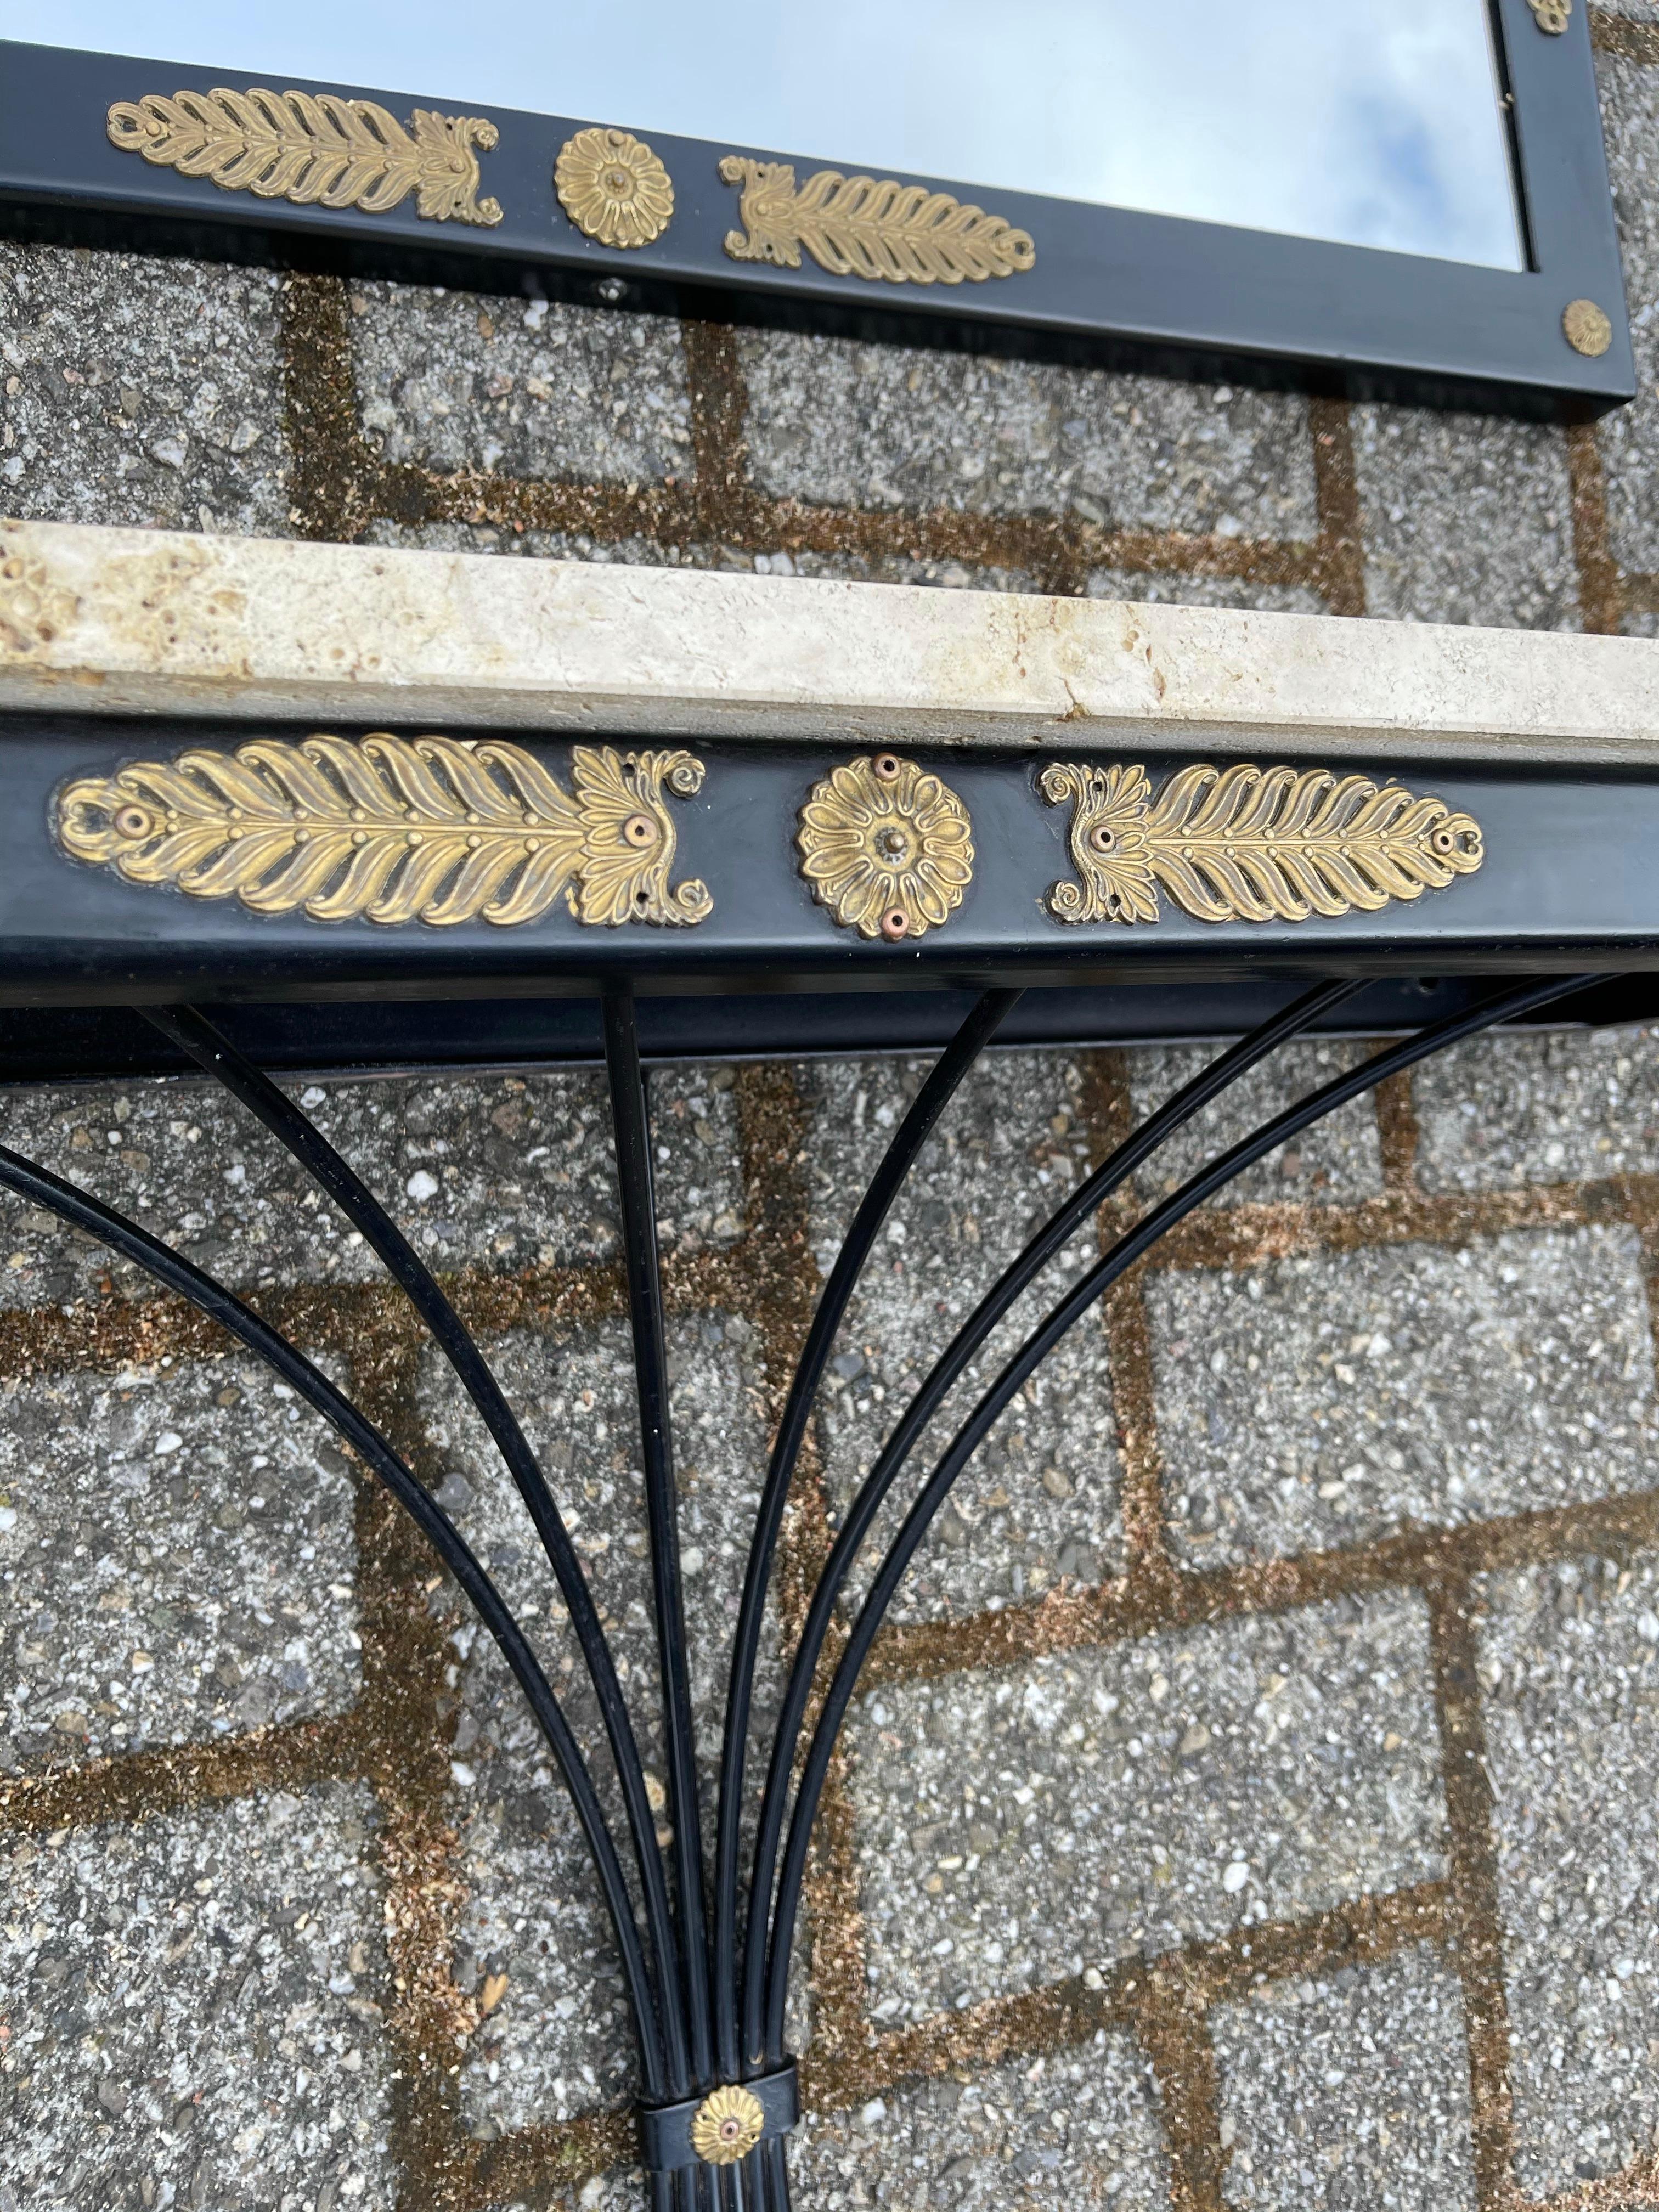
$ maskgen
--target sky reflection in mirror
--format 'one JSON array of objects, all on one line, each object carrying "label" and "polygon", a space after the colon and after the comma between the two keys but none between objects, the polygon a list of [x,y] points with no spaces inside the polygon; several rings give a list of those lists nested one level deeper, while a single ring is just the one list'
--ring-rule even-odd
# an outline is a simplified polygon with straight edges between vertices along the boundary
[{"label": "sky reflection in mirror", "polygon": [[281,88],[289,76],[404,91],[453,108],[509,106],[714,141],[718,149],[781,150],[802,163],[959,180],[987,196],[1015,190],[1510,269],[1522,266],[1516,208],[1486,0],[844,0],[832,11],[816,0],[501,0],[487,9],[411,0],[240,0],[234,9],[201,0],[78,0],[44,15],[36,0],[0,0],[0,35],[197,64]]}]

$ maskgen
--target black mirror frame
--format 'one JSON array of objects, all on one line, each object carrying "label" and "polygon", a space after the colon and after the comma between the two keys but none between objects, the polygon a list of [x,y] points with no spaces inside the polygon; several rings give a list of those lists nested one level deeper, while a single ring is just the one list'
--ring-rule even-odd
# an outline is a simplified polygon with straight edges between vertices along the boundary
[{"label": "black mirror frame", "polygon": [[[723,157],[766,158],[757,150],[651,133],[650,148],[673,179],[673,219],[649,244],[613,247],[582,234],[555,195],[554,162],[582,123],[498,108],[499,143],[483,154],[481,186],[504,210],[497,222],[422,220],[411,197],[386,213],[294,204],[183,174],[112,144],[106,119],[113,103],[244,82],[222,70],[0,41],[0,231],[23,237],[398,276],[419,282],[796,325],[852,334],[1088,361],[1114,367],[1583,420],[1634,397],[1634,372],[1584,0],[1492,0],[1519,190],[1527,268],[1510,271],[1012,192],[969,194],[1035,240],[1035,264],[980,281],[895,284],[830,271],[803,252],[798,269],[731,258],[726,240],[740,228],[738,191],[720,174]],[[402,121],[417,104],[411,97],[289,79],[272,87],[378,100]],[[452,117],[462,103],[432,101]]]}]

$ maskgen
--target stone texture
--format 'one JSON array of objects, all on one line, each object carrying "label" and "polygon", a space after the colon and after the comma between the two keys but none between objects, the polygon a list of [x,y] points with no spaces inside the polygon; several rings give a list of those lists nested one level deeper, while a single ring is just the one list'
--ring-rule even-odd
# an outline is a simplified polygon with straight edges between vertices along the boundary
[{"label": "stone texture", "polygon": [[[1359,1065],[1376,1048],[1367,1043],[1334,1041],[1287,1044],[1240,1079],[1181,1129],[1138,1171],[1134,1187],[1144,1199],[1163,1198],[1211,1160],[1311,1091]],[[1314,1125],[1288,1147],[1280,1147],[1218,1192],[1214,1205],[1305,1199],[1327,1205],[1371,1197],[1382,1191],[1382,1179],[1374,1094],[1366,1093]],[[1219,1045],[1148,1049],[1129,1058],[1130,1092],[1135,1122],[1139,1122],[1210,1064],[1223,1048]]]},{"label": "stone texture", "polygon": [[1414,1074],[1414,1104],[1419,1131],[1418,1178],[1430,1191],[1477,1191],[1659,1170],[1659,1041],[1647,1030],[1611,1029],[1533,1036],[1504,1036],[1457,1048],[1424,1064]]},{"label": "stone texture", "polygon": [[0,2124],[9,2194],[37,2212],[107,2212],[110,2207],[249,2208],[250,2212],[391,2206],[400,2180],[388,2145],[392,2072],[379,2024],[389,1992],[377,1876],[365,1846],[374,1818],[366,1790],[333,1787],[306,1796],[264,1794],[217,1809],[9,1843],[0,1952],[0,2008],[10,2031],[0,2067]]},{"label": "stone texture", "polygon": [[[470,1893],[457,1973],[464,1988],[505,1972],[507,1990],[468,2054],[463,2088],[474,2130],[487,2136],[621,2100],[634,2066],[599,1890],[561,1783],[504,1663],[468,1613],[453,1628],[453,1815],[463,1833]],[[666,1771],[655,1717],[655,1664],[637,1414],[626,1323],[608,1321],[597,1329],[515,1334],[485,1347],[555,1489],[610,1632],[654,1787]],[[758,1397],[763,1378],[751,1325],[737,1316],[710,1316],[672,1325],[669,1353],[692,1679],[706,1782],[713,1784],[727,1654],[763,1462]],[[593,1698],[528,1517],[447,1370],[428,1358],[421,1389],[441,1497],[526,1627],[603,1779],[607,1802],[616,1806]]]},{"label": "stone texture", "polygon": [[[462,1076],[295,1085],[294,1094],[432,1264],[506,1270],[611,1257],[617,1249],[616,1195],[603,1075],[588,1070],[523,1077]],[[0,1140],[124,1212],[235,1287],[291,1279],[358,1282],[381,1277],[379,1261],[271,1135],[216,1089],[192,1079],[0,1094]],[[730,1241],[740,1228],[730,1069],[668,1070],[651,1077],[663,1202],[659,1217],[665,1249],[690,1252]],[[0,1304],[40,1304],[85,1295],[106,1274],[125,1289],[145,1283],[138,1271],[86,1242],[61,1236],[49,1215],[7,1200],[10,1245],[0,1273]]]},{"label": "stone texture", "polygon": [[943,352],[750,331],[738,343],[750,398],[746,428],[754,480],[763,490],[823,506],[962,509],[987,514],[1068,514],[1109,528],[1157,528],[1236,537],[1310,538],[1317,527],[1305,406],[1299,398],[1222,386],[1198,386]]},{"label": "stone texture", "polygon": [[[912,1172],[842,1330],[819,1418],[832,1510],[842,1513],[915,1390],[982,1292],[1088,1169],[1082,1065],[1065,1054],[1004,1054],[989,1056],[965,1081]],[[1052,1587],[1060,1579],[1096,1583],[1121,1565],[1113,1402],[1098,1316],[1087,1317],[1032,1377],[964,1472],[900,1592],[893,1617],[910,1620],[995,1607]],[[814,1245],[821,1272],[827,1273],[859,1197],[926,1071],[926,1062],[828,1063],[801,1073],[814,1101],[814,1142],[810,1149]],[[861,1592],[872,1560],[895,1533],[903,1510],[1005,1358],[1097,1250],[1086,1228],[1004,1322],[928,1426],[863,1553],[853,1588]]]},{"label": "stone texture", "polygon": [[1413,759],[1512,758],[1519,743],[1540,761],[1644,763],[1659,757],[1659,665],[1641,641],[1386,622],[1367,623],[1212,607],[948,591],[755,573],[753,553],[727,548],[717,574],[686,565],[495,559],[438,551],[222,538],[185,543],[166,532],[0,522],[0,707],[58,710],[67,683],[107,710],[405,724],[418,695],[435,721],[639,738],[658,732],[868,742],[873,721],[890,739],[1005,747],[1174,744],[1374,763],[1382,744],[1403,773]]},{"label": "stone texture", "polygon": [[288,528],[278,277],[269,271],[0,242],[0,505],[8,514],[54,520],[271,535]]},{"label": "stone texture", "polygon": [[972,2079],[948,2078],[907,2087],[833,2117],[808,2115],[791,2145],[792,2184],[798,2201],[823,2212],[875,2204],[922,2208],[927,2212],[996,2212],[1013,2203],[1112,2209],[1112,2212],[1164,2212],[1170,2202],[1168,2170],[1151,2069],[1128,2035],[1102,2031],[1090,2045],[992,2069]]},{"label": "stone texture", "polygon": [[690,406],[678,326],[668,318],[392,284],[365,284],[349,294],[364,430],[388,460],[445,470],[477,469],[510,476],[643,484],[682,474],[691,466]]},{"label": "stone texture", "polygon": [[1659,1886],[1659,1827],[1652,1779],[1659,1756],[1659,1559],[1650,1551],[1620,1559],[1590,1558],[1486,1578],[1480,1585],[1480,1671],[1486,1704],[1487,1758],[1493,1784],[1519,2181],[1530,2197],[1570,2189],[1578,2181],[1613,2173],[1659,2143],[1659,1956],[1652,1903]]},{"label": "stone texture", "polygon": [[1376,2212],[1474,2212],[1476,2203],[1461,1988],[1449,1961],[1420,1944],[1372,1967],[1342,1967],[1328,1979],[1261,1987],[1249,2002],[1218,2007],[1212,2024],[1222,2081],[1222,2138],[1229,2155],[1223,2191],[1229,2206]]},{"label": "stone texture", "polygon": [[1629,1229],[1517,1232],[1451,1249],[1413,1245],[1288,1260],[1247,1273],[1168,1272],[1147,1283],[1171,1538],[1179,1557],[1207,1564],[1358,1543],[1410,1525],[1443,1525],[1562,1505],[1652,1486],[1659,1445],[1654,1405],[1653,1356],[1638,1239]]},{"label": "stone texture", "polygon": [[1346,1897],[1437,1877],[1443,1870],[1443,1814],[1436,1778],[1439,1751],[1429,1692],[1425,1617],[1415,1596],[1395,1593],[1161,1637],[1008,1670],[879,1687],[864,1698],[852,1732],[871,2005],[877,2021],[896,2021],[1045,1983],[1085,1968],[1265,1919],[1316,1912]]},{"label": "stone texture", "polygon": [[1251,577],[1212,576],[1175,570],[1146,571],[1107,568],[1091,571],[1087,586],[1089,597],[1146,603],[1251,609],[1276,612],[1318,616],[1327,611],[1322,596],[1310,586],[1261,581]]},{"label": "stone texture", "polygon": [[330,1431],[282,1384],[249,1361],[227,1359],[117,1373],[6,1382],[0,1430],[0,1769],[198,1740],[349,1706],[358,1688],[352,1479]]},{"label": "stone texture", "polygon": [[1580,626],[1571,532],[1571,504],[1563,434],[1553,427],[1367,404],[1353,410],[1353,434],[1363,518],[1367,612],[1393,620],[1568,630]]},{"label": "stone texture", "polygon": [[1655,470],[1659,462],[1659,210],[1656,209],[1655,183],[1659,175],[1659,75],[1651,68],[1603,52],[1596,64],[1609,170],[1613,190],[1636,371],[1636,398],[1598,422],[1595,438],[1604,467],[1609,540],[1616,560],[1627,569],[1644,573],[1659,572],[1659,513],[1652,495]]}]

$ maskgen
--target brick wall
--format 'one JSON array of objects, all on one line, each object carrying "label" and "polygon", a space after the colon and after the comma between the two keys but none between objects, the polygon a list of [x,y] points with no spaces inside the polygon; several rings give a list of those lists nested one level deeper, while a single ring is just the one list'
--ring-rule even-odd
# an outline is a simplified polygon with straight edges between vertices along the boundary
[{"label": "brick wall", "polygon": [[[836,1774],[811,1887],[799,2200],[807,2206],[1381,2207],[1595,2212],[1659,2202],[1659,1520],[1650,1286],[1659,1208],[1659,1043],[1619,1035],[1478,1044],[1337,1116],[1182,1231],[1004,1419],[904,1590]],[[187,1313],[13,1206],[0,1249],[0,2209],[631,2207],[619,1998],[572,1822],[514,1698],[422,1548],[297,1405]],[[1646,635],[1659,612],[1653,325],[1659,298],[1659,7],[1594,17],[1643,388],[1633,407],[1574,432],[459,295],[70,252],[0,249],[3,505],[33,516]],[[306,1102],[444,1267],[548,1456],[635,1688],[649,1665],[615,1212],[598,1080],[566,1075],[317,1085]],[[678,1072],[654,1081],[698,1701],[709,1719],[766,1430],[836,1236],[918,1070],[852,1063]],[[8,1094],[0,1138],[100,1192],[234,1281],[343,1377],[428,1478],[536,1627],[556,1680],[573,1663],[502,1479],[363,1248],[231,1109],[187,1083]],[[1030,1222],[1191,1066],[1174,1054],[997,1055],[964,1089],[851,1316],[787,1538],[786,1620],[906,1381]],[[1353,1048],[1304,1047],[1193,1134],[1209,1149]]]}]

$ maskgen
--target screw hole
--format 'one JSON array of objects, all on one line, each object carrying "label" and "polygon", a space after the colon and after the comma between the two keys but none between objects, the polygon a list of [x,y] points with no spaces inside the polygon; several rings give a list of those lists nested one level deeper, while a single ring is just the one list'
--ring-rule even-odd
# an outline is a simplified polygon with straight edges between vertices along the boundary
[{"label": "screw hole", "polygon": [[888,910],[882,917],[880,927],[884,934],[890,940],[898,940],[908,933],[909,920],[903,909],[896,907]]},{"label": "screw hole", "polygon": [[877,779],[884,782],[890,782],[897,780],[902,764],[897,757],[890,752],[884,752],[875,757],[872,763],[872,771]]}]

